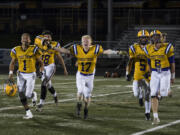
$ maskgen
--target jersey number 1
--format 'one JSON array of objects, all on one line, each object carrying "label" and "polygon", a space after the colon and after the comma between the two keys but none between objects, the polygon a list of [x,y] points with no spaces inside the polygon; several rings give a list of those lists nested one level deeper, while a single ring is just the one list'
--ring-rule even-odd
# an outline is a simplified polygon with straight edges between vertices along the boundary
[{"label": "jersey number 1", "polygon": [[[89,71],[91,64],[91,62],[83,63],[82,61],[81,66],[82,64],[82,71],[85,72],[83,71],[88,72]],[[85,70],[85,65],[87,68]]]}]

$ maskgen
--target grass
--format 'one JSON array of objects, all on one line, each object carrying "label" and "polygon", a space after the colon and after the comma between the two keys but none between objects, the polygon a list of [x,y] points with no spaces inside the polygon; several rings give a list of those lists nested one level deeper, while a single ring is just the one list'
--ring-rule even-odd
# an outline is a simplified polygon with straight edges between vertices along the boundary
[{"label": "grass", "polygon": [[[53,81],[54,86],[58,94],[59,102],[58,107],[53,103],[48,102],[53,102],[53,98],[48,91],[47,96],[46,102],[50,104],[45,105],[42,112],[36,112],[34,107],[30,107],[34,115],[34,118],[30,120],[23,120],[22,118],[25,113],[24,109],[20,107],[18,108],[14,106],[21,106],[17,93],[15,97],[7,97],[2,91],[0,94],[0,109],[7,107],[15,107],[12,109],[8,109],[0,110],[0,135],[68,135],[127,135],[144,130],[155,127],[151,125],[152,121],[146,121],[144,118],[144,107],[140,107],[136,98],[134,98],[132,93],[130,93],[132,87],[128,87],[133,83],[131,82],[126,82],[124,78],[111,78],[95,77],[93,95],[92,102],[89,108],[89,117],[86,121],[82,118],[77,118],[75,114],[75,110],[76,102],[74,98],[76,98],[76,91],[75,76],[70,76],[66,77],[62,76],[54,76]],[[180,108],[180,85],[178,85],[180,79],[177,79],[173,87],[173,98],[164,98],[161,102],[160,100],[159,116],[161,120],[161,125],[180,119],[179,117],[180,111],[179,106]],[[148,135],[158,134],[161,135],[175,135],[179,134],[180,130],[180,123],[172,126],[161,129],[147,134]],[[40,96],[40,81],[38,78],[36,82],[35,90],[38,94],[38,100]],[[4,81],[2,80],[8,76],[1,75],[0,79],[2,83]],[[100,96],[100,94],[110,94],[112,93],[118,93],[113,95]],[[67,99],[72,99],[64,102],[62,101]],[[28,103],[31,103],[30,99]]]}]

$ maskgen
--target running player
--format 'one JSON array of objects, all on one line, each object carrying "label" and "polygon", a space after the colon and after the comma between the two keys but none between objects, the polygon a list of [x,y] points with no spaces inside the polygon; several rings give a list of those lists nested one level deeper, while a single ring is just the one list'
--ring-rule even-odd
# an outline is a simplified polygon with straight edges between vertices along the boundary
[{"label": "running player", "polygon": [[84,119],[87,119],[88,115],[88,107],[90,103],[91,99],[91,95],[93,88],[93,84],[95,72],[96,63],[97,61],[97,57],[101,54],[113,54],[113,53],[117,54],[118,52],[119,51],[105,50],[103,52],[103,49],[101,45],[92,45],[92,40],[91,36],[87,35],[83,35],[81,39],[82,45],[78,44],[75,44],[70,47],[70,49],[60,48],[53,48],[56,50],[63,53],[71,54],[75,57],[77,58],[78,71],[77,72],[76,77],[77,95],[77,115],[80,116],[80,113],[82,105],[82,100],[83,100],[85,104],[84,109]]},{"label": "running player", "polygon": [[130,78],[130,74],[132,67],[133,62],[135,66],[134,74],[133,87],[133,92],[135,97],[139,98],[139,102],[140,106],[143,106],[143,90],[144,88],[145,102],[145,116],[146,120],[150,120],[150,110],[151,108],[150,95],[149,80],[145,78],[145,75],[149,72],[147,59],[145,53],[143,49],[148,43],[149,38],[149,34],[147,30],[140,30],[137,35],[139,42],[138,43],[134,43],[134,45],[130,46],[129,51],[129,56],[130,58],[128,64],[126,68],[126,78],[129,82]]},{"label": "running player", "polygon": [[41,73],[44,69],[43,63],[40,58],[41,55],[39,49],[38,51],[38,47],[34,45],[30,45],[31,39],[30,40],[30,36],[28,33],[24,33],[21,37],[21,46],[17,46],[12,49],[10,54],[12,59],[11,60],[9,67],[9,79],[12,79],[13,75],[13,73],[16,61],[18,62],[17,82],[17,83],[20,100],[26,112],[26,114],[24,117],[24,119],[29,119],[33,118],[33,116],[32,112],[31,112],[27,102],[27,99],[32,98],[33,102],[35,103],[37,99],[37,95],[36,92],[33,92],[35,83],[36,75],[36,67],[35,69],[36,62],[37,60],[40,64],[40,71]]},{"label": "running player", "polygon": [[35,40],[35,45],[36,45],[41,48],[42,52],[42,56],[41,57],[44,63],[44,67],[45,71],[41,78],[42,82],[41,87],[41,93],[40,102],[37,107],[37,110],[40,111],[41,111],[43,106],[45,102],[45,100],[47,93],[47,88],[49,91],[53,96],[54,100],[57,105],[58,101],[58,100],[56,92],[52,84],[51,80],[54,74],[56,69],[55,62],[55,57],[57,57],[57,58],[62,65],[64,69],[64,74],[67,75],[68,75],[68,73],[65,66],[64,61],[61,55],[58,51],[52,49],[51,47],[55,47],[59,48],[60,47],[60,43],[55,41],[52,41],[52,34],[50,31],[46,30],[42,32],[42,35],[37,36]]},{"label": "running player", "polygon": [[144,48],[144,52],[145,51],[148,58],[148,62],[150,63],[150,67],[152,71],[151,74],[150,89],[151,87],[151,98],[153,114],[154,119],[152,124],[157,124],[161,121],[160,120],[158,116],[158,105],[159,107],[158,101],[157,95],[160,94],[160,96],[165,97],[168,95],[168,91],[170,88],[170,82],[173,83],[174,83],[175,77],[175,67],[174,52],[174,48],[172,44],[170,43],[162,43],[161,38],[162,35],[160,31],[159,30],[155,30],[151,32],[150,35],[152,38],[154,44],[153,45],[149,45]]}]

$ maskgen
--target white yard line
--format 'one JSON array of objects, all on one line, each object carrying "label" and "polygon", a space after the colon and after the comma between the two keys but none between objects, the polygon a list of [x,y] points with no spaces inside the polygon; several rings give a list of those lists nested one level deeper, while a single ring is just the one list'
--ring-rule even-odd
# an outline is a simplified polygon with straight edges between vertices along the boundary
[{"label": "white yard line", "polygon": [[176,121],[171,122],[167,124],[161,125],[154,128],[149,129],[142,131],[131,134],[132,135],[142,135],[146,133],[152,132],[160,129],[174,125],[180,123],[180,120],[176,120]]},{"label": "white yard line", "polygon": [[[112,95],[121,94],[125,94],[132,93],[132,91],[127,91],[125,92],[118,92],[106,94],[101,94],[94,96],[91,97],[102,97]],[[6,107],[0,108],[0,111],[11,110],[15,109],[22,108],[22,106],[15,106],[11,107]],[[69,98],[71,99],[66,99],[58,100],[58,102],[66,102],[76,100],[76,98]],[[47,102],[44,104],[51,104],[55,102],[52,101],[51,102]],[[33,104],[29,105],[32,106],[32,105]]]}]

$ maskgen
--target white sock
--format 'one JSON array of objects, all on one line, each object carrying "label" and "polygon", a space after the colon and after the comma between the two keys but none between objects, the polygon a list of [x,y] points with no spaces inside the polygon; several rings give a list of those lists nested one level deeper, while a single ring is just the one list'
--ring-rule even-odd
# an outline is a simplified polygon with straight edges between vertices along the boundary
[{"label": "white sock", "polygon": [[151,100],[149,100],[148,105],[149,103],[148,109],[150,110],[148,110],[150,114],[151,110]]},{"label": "white sock", "polygon": [[57,96],[56,91],[53,95],[53,97],[56,97]]},{"label": "white sock", "polygon": [[40,104],[44,104],[44,100],[42,99],[40,99]]},{"label": "white sock", "polygon": [[150,101],[146,101],[145,99],[145,113],[150,113],[151,107],[151,102]]},{"label": "white sock", "polygon": [[145,100],[145,113],[149,113],[149,105],[148,101]]},{"label": "white sock", "polygon": [[153,113],[153,117],[156,118],[158,118],[158,113]]}]

